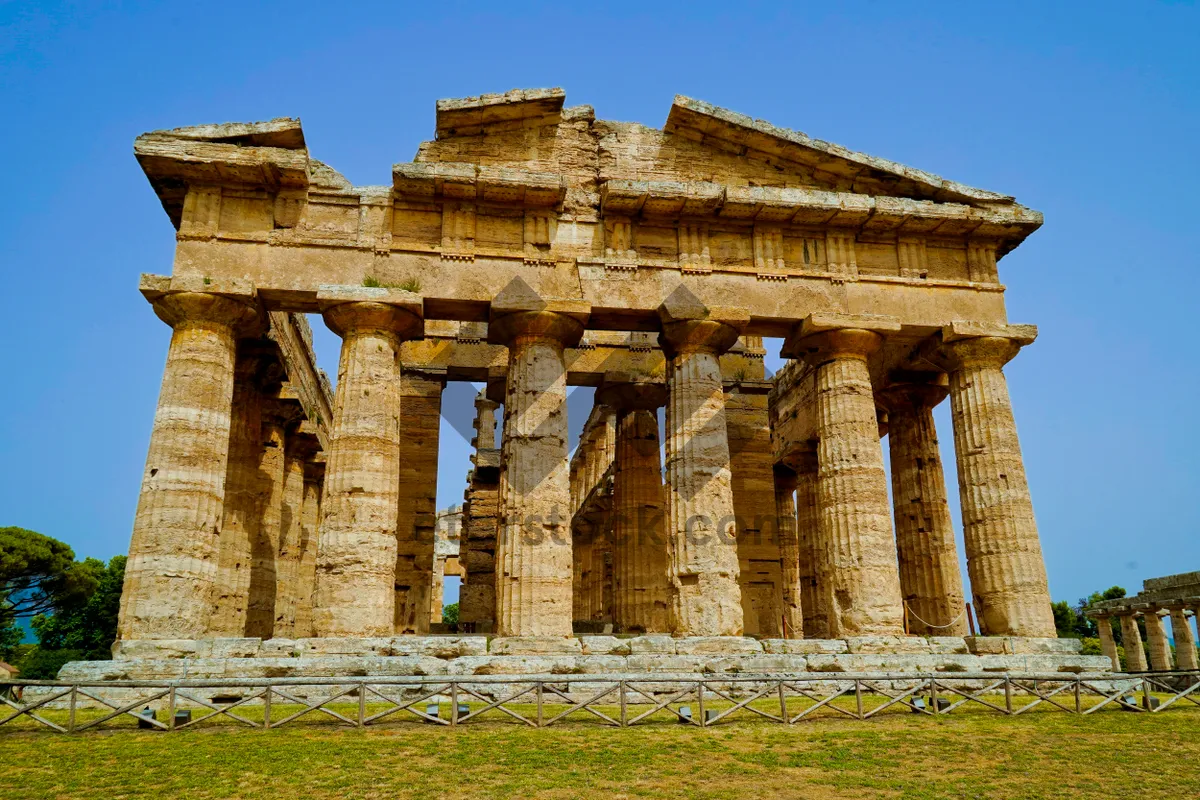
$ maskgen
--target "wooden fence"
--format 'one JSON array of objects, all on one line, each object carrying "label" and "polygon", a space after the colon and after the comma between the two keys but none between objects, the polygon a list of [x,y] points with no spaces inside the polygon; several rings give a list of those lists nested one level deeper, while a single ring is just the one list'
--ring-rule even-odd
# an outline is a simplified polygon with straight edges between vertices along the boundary
[{"label": "wooden fence", "polygon": [[1102,677],[1030,674],[858,674],[733,676],[697,679],[650,675],[607,679],[602,676],[518,676],[298,678],[67,683],[11,680],[0,683],[0,710],[10,712],[0,720],[0,729],[30,729],[14,723],[28,720],[57,733],[77,733],[133,718],[138,724],[117,725],[124,729],[149,728],[169,733],[214,721],[274,730],[314,713],[337,725],[360,728],[389,722],[410,721],[453,727],[499,718],[541,729],[579,718],[618,728],[664,720],[707,728],[739,715],[789,725],[819,716],[838,716],[864,721],[895,710],[930,718],[970,709],[1016,717],[1039,709],[1086,716],[1108,709],[1151,714],[1200,704],[1200,671],[1176,671]]}]

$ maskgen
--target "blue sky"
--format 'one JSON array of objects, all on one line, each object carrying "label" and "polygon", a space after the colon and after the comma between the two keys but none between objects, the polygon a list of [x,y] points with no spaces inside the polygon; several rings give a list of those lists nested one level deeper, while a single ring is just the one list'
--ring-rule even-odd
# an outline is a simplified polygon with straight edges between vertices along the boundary
[{"label": "blue sky", "polygon": [[[1200,179],[1200,13],[1192,3],[823,4],[778,10],[754,3],[532,5],[368,4],[243,3],[78,5],[0,2],[0,144],[8,155],[1,174],[0,265],[6,302],[0,321],[0,523],[28,527],[70,542],[78,554],[104,558],[125,551],[169,334],[135,290],[139,272],[170,272],[174,232],[131,153],[140,132],[188,124],[301,116],[311,152],[359,184],[388,183],[392,163],[411,159],[420,141],[432,137],[434,100],[523,87],[563,86],[570,104],[592,104],[599,117],[662,125],[673,94],[682,93],[976,186],[1012,194],[1047,217],[1045,227],[1001,263],[1011,321],[1038,323],[1042,336],[1007,368],[1055,599],[1073,599],[1116,582],[1135,592],[1142,578],[1200,568],[1196,321],[1200,284],[1192,194]],[[468,450],[445,424],[439,505],[460,502]],[[338,340],[317,325],[319,358],[334,375]],[[446,394],[449,413],[469,414],[471,389],[459,384]],[[938,417],[954,497],[949,418],[942,407]],[[584,391],[571,400],[572,422],[578,428],[589,405]]]}]

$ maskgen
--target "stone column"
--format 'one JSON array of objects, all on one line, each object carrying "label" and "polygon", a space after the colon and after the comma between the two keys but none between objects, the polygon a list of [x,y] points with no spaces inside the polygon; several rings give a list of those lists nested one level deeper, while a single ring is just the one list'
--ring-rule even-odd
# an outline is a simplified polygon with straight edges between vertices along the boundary
[{"label": "stone column", "polygon": [[1113,672],[1120,672],[1120,667],[1119,657],[1116,644],[1113,635],[1111,623],[1111,618],[1107,616],[1103,616],[1095,618],[1100,640],[1102,654],[1111,659]]},{"label": "stone column", "polygon": [[383,289],[361,289],[318,294],[326,323],[343,338],[323,497],[313,622],[318,637],[389,636],[394,630],[396,534],[400,462],[399,354],[402,341],[422,335],[420,305],[410,293]]},{"label": "stone column", "polygon": [[278,583],[278,557],[282,535],[286,465],[286,417],[279,401],[270,399],[265,405],[262,417],[260,455],[258,469],[259,522],[251,542],[251,557],[248,596],[246,636],[267,639],[272,637],[275,620]]},{"label": "stone column", "polygon": [[134,525],[121,602],[118,637],[122,640],[204,637],[209,628],[222,522],[227,461],[230,438],[237,333],[262,317],[253,303],[253,293],[241,298],[196,292],[176,292],[163,295],[155,301],[155,312],[173,327]]},{"label": "stone column", "polygon": [[[298,638],[298,616],[301,594],[305,589],[301,583],[301,572],[307,539],[304,528],[304,509],[306,486],[305,468],[307,463],[319,450],[319,443],[315,435],[315,427],[310,423],[300,422],[288,431],[284,473],[281,520],[276,565],[275,619],[271,635],[276,638]],[[309,614],[311,614],[311,582],[307,589],[309,596]],[[311,563],[315,566],[315,553]]]},{"label": "stone column", "polygon": [[719,357],[735,343],[749,316],[739,309],[671,308],[669,303],[660,308],[663,329],[660,340],[667,357],[668,395],[666,418],[667,533],[669,544],[669,576],[672,584],[670,625],[673,633],[691,636],[739,636],[744,632],[728,439],[725,424],[725,401]]},{"label": "stone column", "polygon": [[404,433],[400,443],[400,473],[397,528],[398,544],[395,585],[395,633],[428,633],[429,627],[434,564],[439,438],[442,395],[445,383],[444,376],[416,369],[404,368],[400,383],[401,427]]},{"label": "stone column", "polygon": [[894,385],[880,394],[888,410],[889,444],[894,515],[902,597],[907,605],[908,631],[917,635],[965,636],[968,632],[963,587],[932,408],[946,396],[947,388],[932,382]]},{"label": "stone column", "polygon": [[801,581],[800,576],[800,545],[797,535],[797,518],[795,496],[798,480],[795,471],[782,465],[776,465],[774,472],[776,514],[781,566],[783,613],[783,637],[791,639],[799,639],[804,637],[804,619]]},{"label": "stone column", "polygon": [[494,304],[488,340],[508,346],[509,352],[502,454],[505,469],[501,479],[502,522],[497,555],[497,632],[503,636],[547,635],[568,637],[572,632],[572,548],[570,544],[570,503],[564,348],[580,340],[588,311],[578,303],[561,303],[562,312],[552,309],[508,311]]},{"label": "stone column", "polygon": [[614,627],[617,632],[669,632],[668,545],[663,529],[664,503],[657,410],[666,400],[665,385],[646,382],[612,380],[605,383],[597,394],[597,400],[616,409],[615,452],[613,490],[613,605]]},{"label": "stone column", "polygon": [[946,342],[944,331],[942,349],[948,369],[967,564],[979,622],[985,634],[1042,637],[1056,636],[1044,563],[1003,367],[1021,347],[1017,340],[989,335]]},{"label": "stone column", "polygon": [[[775,493],[769,413],[766,394],[737,380],[725,393],[726,434],[730,452],[731,483],[735,517],[744,634],[777,639],[781,634],[783,610],[782,584],[777,520],[775,516]],[[761,362],[752,361],[751,366],[761,367]]]},{"label": "stone column", "polygon": [[1190,625],[1185,615],[1184,608],[1177,606],[1170,609],[1172,628],[1176,651],[1176,668],[1180,670],[1193,670],[1200,669],[1200,664],[1198,664],[1196,641]]},{"label": "stone column", "polygon": [[245,637],[251,565],[251,543],[258,535],[259,514],[258,469],[262,447],[261,428],[262,393],[257,379],[267,356],[260,343],[244,340],[239,343],[233,394],[231,427],[226,476],[223,520],[219,548],[217,581],[214,586],[213,613],[209,623],[208,635],[215,637]]},{"label": "stone column", "polygon": [[1122,634],[1122,644],[1125,652],[1127,672],[1143,672],[1148,670],[1140,630],[1137,625],[1136,617],[1130,612],[1117,614],[1120,621]]},{"label": "stone column", "polygon": [[476,434],[472,441],[476,451],[472,458],[473,468],[469,474],[464,506],[460,556],[464,577],[460,594],[459,623],[470,624],[476,634],[493,630],[495,618],[495,590],[496,584],[495,557],[499,510],[498,489],[500,466],[499,452],[495,447],[496,410],[500,406],[481,392],[475,401],[476,415],[474,423]]},{"label": "stone column", "polygon": [[817,498],[820,516],[817,576],[827,614],[828,636],[835,637],[904,633],[901,591],[875,404],[867,358],[882,345],[883,337],[876,331],[853,327],[831,329],[805,322],[796,341],[788,346],[815,368],[816,392],[815,402],[818,465]]},{"label": "stone column", "polygon": [[829,636],[827,609],[825,603],[825,592],[821,589],[817,572],[819,556],[823,549],[820,545],[820,515],[817,502],[818,467],[815,446],[790,453],[786,463],[796,474],[796,536],[799,559],[798,576],[804,625],[803,634],[805,638],[823,639]]},{"label": "stone column", "polygon": [[1173,668],[1170,647],[1162,617],[1157,609],[1151,608],[1144,613],[1143,617],[1145,621],[1149,651],[1150,668],[1155,671],[1169,671]]},{"label": "stone column", "polygon": [[318,454],[304,464],[304,493],[301,511],[301,554],[297,576],[295,638],[307,638],[314,636],[313,606],[316,578],[316,567],[319,544],[320,508],[325,466],[323,454]]}]

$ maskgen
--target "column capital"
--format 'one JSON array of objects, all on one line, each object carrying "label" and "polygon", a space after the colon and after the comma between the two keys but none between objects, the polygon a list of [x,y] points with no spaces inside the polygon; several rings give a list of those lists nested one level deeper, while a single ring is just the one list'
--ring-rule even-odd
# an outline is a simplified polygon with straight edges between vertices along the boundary
[{"label": "column capital", "polygon": [[773,465],[773,474],[776,487],[785,492],[790,492],[795,490],[798,484],[798,477],[797,472],[785,463],[777,463]]},{"label": "column capital", "polygon": [[488,327],[488,342],[494,344],[500,344],[511,347],[519,341],[551,340],[567,347],[575,345],[583,335],[588,314],[545,310],[518,310],[494,315]]},{"label": "column capital", "polygon": [[636,377],[623,373],[606,373],[595,395],[595,403],[610,407],[619,413],[637,410],[655,411],[666,404],[668,394],[666,383]]},{"label": "column capital", "polygon": [[863,315],[832,313],[813,313],[795,326],[785,341],[780,354],[787,358],[799,358],[811,361],[815,357],[821,363],[839,355],[864,358],[881,345],[884,336],[899,332],[902,326],[897,318],[885,315]]},{"label": "column capital", "polygon": [[369,331],[379,331],[396,335],[403,341],[422,337],[424,330],[422,307],[419,296],[399,290],[362,287],[323,287],[318,292],[317,298],[325,322],[334,332],[343,337],[352,332]]},{"label": "column capital", "polygon": [[234,329],[236,335],[243,336],[261,333],[266,321],[266,315],[262,313],[253,295],[242,298],[213,293],[186,291],[172,291],[150,298],[156,315],[173,328],[189,323],[212,323],[226,325]]},{"label": "column capital", "polygon": [[948,372],[968,367],[984,367],[1001,368],[1013,358],[1022,347],[1032,343],[1037,337],[1037,327],[1032,325],[1013,325],[955,321],[946,326],[917,350],[915,354],[917,360],[926,361]]},{"label": "column capital", "polygon": [[902,373],[890,375],[886,386],[875,394],[877,402],[890,413],[905,411],[918,411],[932,408],[946,398],[949,392],[948,380],[943,373]]},{"label": "column capital", "polygon": [[796,474],[802,474],[815,473],[818,468],[818,460],[815,440],[798,443],[783,454],[782,463]]},{"label": "column capital", "polygon": [[659,343],[669,356],[696,352],[719,355],[729,350],[736,342],[749,321],[749,312],[745,308],[729,306],[706,306],[698,301],[692,302],[682,302],[673,296],[659,307],[658,312],[662,328],[659,338]]}]

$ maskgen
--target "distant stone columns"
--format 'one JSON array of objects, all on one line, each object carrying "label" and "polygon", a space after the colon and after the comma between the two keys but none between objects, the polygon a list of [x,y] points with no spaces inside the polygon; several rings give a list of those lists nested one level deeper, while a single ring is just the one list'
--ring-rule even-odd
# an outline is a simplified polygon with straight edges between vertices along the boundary
[{"label": "distant stone columns", "polygon": [[464,580],[460,592],[459,621],[474,633],[490,632],[494,626],[495,617],[496,565],[495,558],[499,511],[498,492],[500,461],[495,440],[497,402],[488,399],[482,391],[475,401],[476,415],[474,423],[476,434],[472,442],[475,447],[464,503],[460,551]]},{"label": "distant stone columns", "polygon": [[884,337],[871,330],[850,327],[800,332],[799,338],[788,344],[816,369],[817,500],[820,515],[817,578],[827,616],[828,637],[903,633],[903,616],[900,584],[875,403],[867,359],[882,343]]},{"label": "distant stone columns", "polygon": [[262,317],[250,293],[243,298],[197,292],[165,293],[154,302],[156,314],[173,327],[136,515],[127,565],[118,626],[118,639],[202,638],[208,632],[224,511],[226,471],[230,437],[237,336]]},{"label": "distant stone columns", "polygon": [[818,467],[816,449],[811,445],[789,455],[786,462],[796,475],[795,503],[796,507],[796,540],[799,562],[797,573],[803,616],[803,638],[828,638],[828,614],[824,592],[819,585],[817,566],[820,559],[820,517],[817,500]]},{"label": "distant stone columns", "polygon": [[616,409],[615,455],[613,489],[613,616],[615,629],[620,632],[665,632],[669,630],[670,586],[668,579],[668,549],[664,526],[664,494],[660,456],[660,442],[656,410],[665,402],[665,388],[659,384],[631,382],[607,382],[597,394],[596,401]]},{"label": "distant stone columns", "polygon": [[1172,669],[1172,662],[1170,646],[1166,633],[1163,618],[1156,609],[1151,608],[1142,615],[1145,621],[1149,654],[1150,668],[1155,671],[1168,671]]},{"label": "distant stone columns", "polygon": [[1122,634],[1122,642],[1125,652],[1127,672],[1145,672],[1148,668],[1140,630],[1135,616],[1131,613],[1121,613],[1117,615],[1120,622]]},{"label": "distant stone columns", "polygon": [[1180,670],[1195,670],[1200,668],[1198,663],[1196,641],[1183,607],[1176,606],[1170,609],[1170,613],[1176,656],[1176,668]]},{"label": "distant stone columns", "polygon": [[314,636],[313,606],[316,582],[316,568],[319,545],[319,529],[321,518],[321,501],[325,470],[324,455],[305,462],[303,497],[301,509],[301,555],[297,574],[295,638],[306,638]]},{"label": "distant stone columns", "polygon": [[563,313],[553,310],[515,310],[505,313],[494,304],[488,339],[509,347],[502,453],[504,469],[501,479],[501,530],[497,545],[497,634],[510,636],[521,635],[569,636],[572,632],[572,550],[569,531],[571,515],[570,501],[564,348],[579,341],[588,312],[577,303],[562,304],[574,308]]},{"label": "distant stone columns", "polygon": [[994,335],[944,342],[941,351],[948,368],[967,563],[978,619],[985,634],[1048,637],[1056,636],[1044,562],[1003,367],[1019,351],[1019,342]]},{"label": "distant stone columns", "polygon": [[400,416],[403,435],[400,442],[400,471],[397,530],[398,546],[395,583],[394,629],[396,633],[428,633],[431,617],[435,540],[439,440],[442,396],[445,383],[444,376],[405,368],[400,379]]},{"label": "distant stone columns", "polygon": [[663,328],[660,340],[666,354],[669,396],[666,415],[667,534],[670,544],[669,574],[672,584],[670,625],[673,633],[685,635],[742,635],[743,620],[729,450],[725,422],[725,401],[719,357],[735,343],[748,318],[743,310],[686,308],[678,312],[665,305],[659,310]]},{"label": "distant stone columns", "polygon": [[[305,507],[309,484],[307,464],[321,448],[310,423],[301,422],[297,428],[288,431],[284,472],[281,522],[277,549],[275,599],[274,608],[275,616],[271,636],[278,638],[296,638],[310,635],[313,581],[316,541],[315,531],[306,531]],[[306,620],[301,618],[301,605],[306,605]]]},{"label": "distant stone columns", "polygon": [[783,638],[799,639],[804,637],[804,617],[800,571],[800,545],[797,535],[797,518],[795,496],[798,481],[795,471],[777,464],[774,473],[776,514],[781,566],[783,623]]},{"label": "distant stone columns", "polygon": [[963,586],[948,503],[939,445],[932,408],[946,396],[948,389],[935,383],[902,383],[888,388],[879,394],[888,411],[889,445],[896,539],[902,595],[907,607],[908,632],[918,635],[964,636],[968,633]]},{"label": "distant stone columns", "polygon": [[396,530],[398,508],[400,441],[399,355],[402,341],[420,336],[423,328],[419,305],[408,292],[365,289],[318,295],[327,324],[343,338],[327,464],[317,565],[314,623],[317,636],[388,636],[394,631],[394,583],[397,548]]},{"label": "distant stone columns", "polygon": [[1111,623],[1111,618],[1107,616],[1095,617],[1102,654],[1108,657],[1112,663],[1112,669],[1116,672],[1120,672],[1119,656],[1113,634]]},{"label": "distant stone columns", "polygon": [[268,400],[263,411],[257,475],[258,479],[259,522],[250,541],[251,553],[246,628],[244,636],[271,639],[275,622],[278,581],[278,560],[282,531],[286,468],[286,426],[288,421],[278,400]]}]

